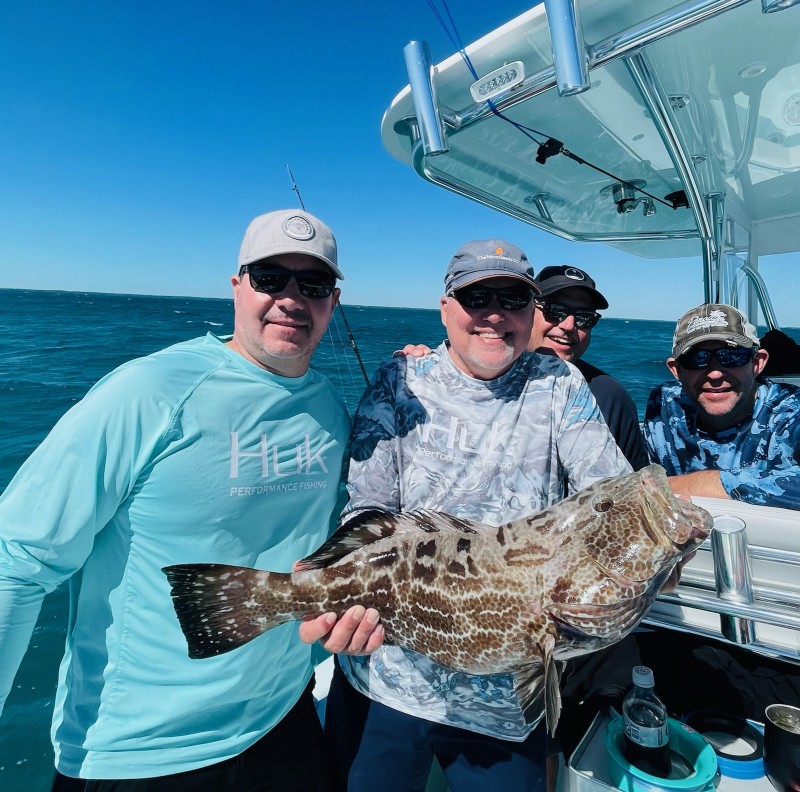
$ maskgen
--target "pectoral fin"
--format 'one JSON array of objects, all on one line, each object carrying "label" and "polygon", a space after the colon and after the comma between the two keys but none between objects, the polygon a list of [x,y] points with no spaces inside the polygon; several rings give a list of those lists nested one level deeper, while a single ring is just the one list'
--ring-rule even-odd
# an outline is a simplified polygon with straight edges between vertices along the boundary
[{"label": "pectoral fin", "polygon": [[548,611],[562,633],[579,633],[589,638],[606,639],[611,636],[622,637],[637,625],[651,603],[652,597],[642,596],[632,599],[627,599],[608,604],[550,604]]}]

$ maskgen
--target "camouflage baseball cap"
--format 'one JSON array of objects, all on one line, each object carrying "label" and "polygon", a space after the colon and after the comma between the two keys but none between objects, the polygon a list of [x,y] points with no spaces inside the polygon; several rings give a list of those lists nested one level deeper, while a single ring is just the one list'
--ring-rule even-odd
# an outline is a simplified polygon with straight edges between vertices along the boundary
[{"label": "camouflage baseball cap", "polygon": [[678,358],[693,346],[704,341],[716,340],[725,341],[728,345],[749,348],[760,346],[760,342],[755,328],[741,311],[731,306],[723,304],[705,304],[689,310],[678,321],[673,340],[672,357]]}]

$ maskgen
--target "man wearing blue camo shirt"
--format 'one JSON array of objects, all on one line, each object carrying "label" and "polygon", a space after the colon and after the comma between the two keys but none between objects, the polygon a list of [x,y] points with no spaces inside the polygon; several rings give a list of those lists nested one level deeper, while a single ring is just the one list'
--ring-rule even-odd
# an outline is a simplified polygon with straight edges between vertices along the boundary
[{"label": "man wearing blue camo shirt", "polygon": [[677,381],[660,385],[650,394],[645,416],[645,437],[651,459],[665,467],[676,494],[735,499],[750,503],[800,509],[800,389],[792,385],[775,383],[760,376],[770,355],[761,346],[755,329],[743,313],[726,304],[706,304],[688,311],[677,323],[671,356],[666,363]]}]

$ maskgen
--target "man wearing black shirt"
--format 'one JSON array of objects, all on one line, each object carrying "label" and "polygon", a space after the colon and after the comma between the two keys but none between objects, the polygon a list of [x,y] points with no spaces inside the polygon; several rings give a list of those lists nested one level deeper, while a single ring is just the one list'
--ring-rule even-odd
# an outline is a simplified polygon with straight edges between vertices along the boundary
[{"label": "man wearing black shirt", "polygon": [[554,353],[563,360],[576,366],[587,381],[604,418],[618,445],[635,470],[645,467],[649,462],[639,424],[637,409],[633,399],[620,382],[596,367],[580,359],[590,345],[592,329],[601,317],[597,311],[608,307],[607,299],[596,289],[595,281],[585,272],[573,266],[549,266],[542,269],[537,278],[542,293],[535,299],[536,307],[529,351]]}]

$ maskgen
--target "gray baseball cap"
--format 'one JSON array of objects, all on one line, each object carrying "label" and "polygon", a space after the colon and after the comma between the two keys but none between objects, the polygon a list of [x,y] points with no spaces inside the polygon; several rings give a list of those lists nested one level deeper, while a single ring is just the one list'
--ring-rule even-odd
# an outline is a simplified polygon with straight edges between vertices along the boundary
[{"label": "gray baseball cap", "polygon": [[315,257],[330,267],[338,279],[345,279],[337,263],[337,245],[334,235],[328,226],[316,217],[304,211],[293,209],[270,212],[259,216],[252,220],[245,233],[239,253],[239,267],[264,259],[284,254],[303,254]]},{"label": "gray baseball cap", "polygon": [[755,328],[741,311],[731,306],[723,304],[703,304],[685,313],[678,321],[674,335],[672,354],[673,358],[678,358],[693,346],[704,341],[716,340],[725,341],[728,345],[749,348],[760,346],[760,341]]},{"label": "gray baseball cap", "polygon": [[494,277],[511,277],[521,280],[538,292],[539,288],[534,278],[534,272],[524,252],[519,248],[500,239],[469,241],[461,246],[450,262],[444,280],[446,294],[450,295],[453,291],[476,281]]}]

